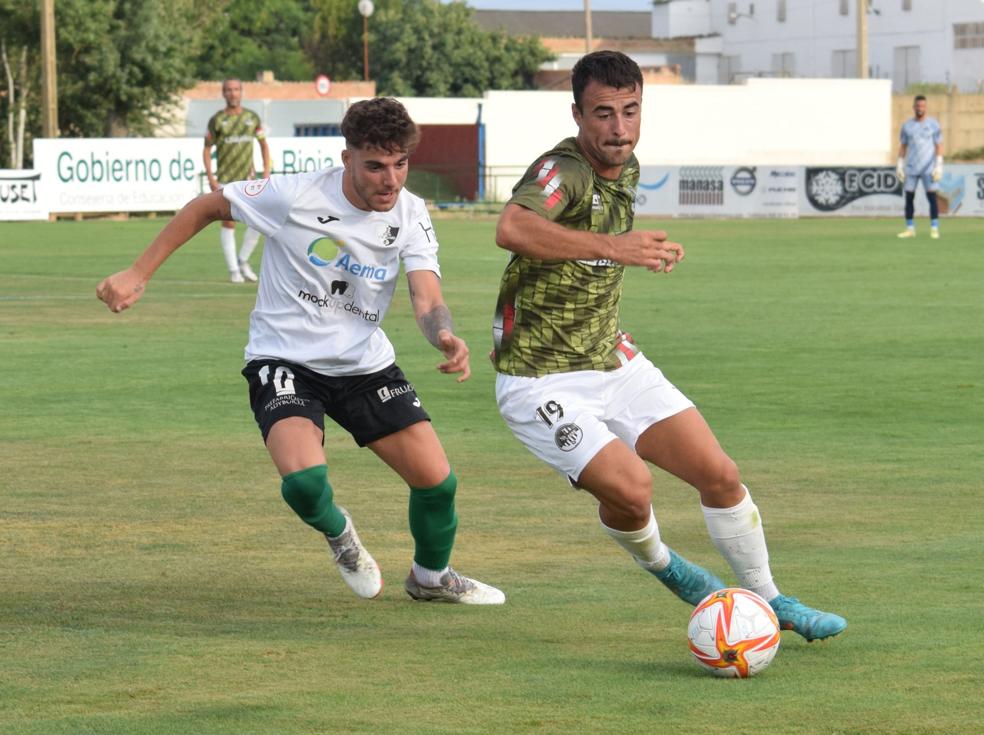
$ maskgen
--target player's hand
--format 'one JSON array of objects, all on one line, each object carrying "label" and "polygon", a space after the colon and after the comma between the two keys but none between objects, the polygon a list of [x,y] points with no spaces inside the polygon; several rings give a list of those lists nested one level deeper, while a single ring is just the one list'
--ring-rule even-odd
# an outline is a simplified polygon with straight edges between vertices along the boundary
[{"label": "player's hand", "polygon": [[671,272],[676,264],[682,260],[685,254],[681,244],[667,241],[667,233],[663,231],[654,231],[640,230],[625,233],[616,237],[617,259],[624,264],[642,266],[654,272]]},{"label": "player's hand", "polygon": [[931,177],[932,182],[939,182],[942,178],[943,172],[941,166],[937,166],[932,170]]},{"label": "player's hand", "polygon": [[96,292],[97,297],[105,303],[112,312],[118,313],[129,307],[143,295],[147,279],[131,268],[106,277],[97,287]]},{"label": "player's hand", "polygon": [[905,173],[904,166],[901,160],[897,163],[896,174],[897,178],[900,183],[904,183],[906,178]]},{"label": "player's hand", "polygon": [[456,380],[460,383],[468,379],[470,374],[469,350],[466,343],[447,329],[443,329],[438,334],[440,348],[447,361],[437,366],[438,370],[445,374],[462,373]]}]

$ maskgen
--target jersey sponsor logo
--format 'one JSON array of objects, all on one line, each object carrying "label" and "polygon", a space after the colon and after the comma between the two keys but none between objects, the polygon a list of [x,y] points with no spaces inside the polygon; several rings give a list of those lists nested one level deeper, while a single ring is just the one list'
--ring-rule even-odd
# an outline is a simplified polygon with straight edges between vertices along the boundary
[{"label": "jersey sponsor logo", "polygon": [[554,437],[557,447],[563,451],[568,452],[573,451],[581,442],[583,438],[583,431],[577,424],[569,423],[558,427],[555,432]]},{"label": "jersey sponsor logo", "polygon": [[[369,264],[365,264],[353,259],[351,255],[342,251],[343,243],[332,238],[324,237],[312,241],[307,250],[308,259],[314,266],[332,268],[342,270],[350,274],[364,279],[382,282],[387,280],[388,268]],[[324,248],[334,246],[334,253],[327,258],[318,252],[324,253]]]},{"label": "jersey sponsor logo", "polygon": [[599,193],[595,192],[592,196],[592,211],[596,212],[599,211],[603,211],[604,207]]},{"label": "jersey sponsor logo", "polygon": [[379,322],[379,311],[370,312],[359,307],[354,300],[346,301],[328,294],[320,297],[313,293],[300,289],[296,297],[301,301],[311,303],[334,314],[342,312],[361,318],[368,322],[375,323]]},{"label": "jersey sponsor logo", "polygon": [[[392,399],[404,394],[413,393],[414,387],[409,383],[405,383],[391,388],[387,386],[377,389],[377,395],[381,403],[385,403]],[[420,406],[419,399],[415,399],[414,406]]]},{"label": "jersey sponsor logo", "polygon": [[259,195],[266,187],[269,182],[269,179],[260,179],[258,180],[251,180],[244,184],[243,189],[243,193],[247,196],[254,197]]},{"label": "jersey sponsor logo", "polygon": [[730,183],[734,191],[741,196],[748,196],[756,189],[757,180],[755,172],[756,168],[744,167],[740,167],[734,172],[730,180]]},{"label": "jersey sponsor logo", "polygon": [[322,224],[328,224],[335,221],[340,221],[340,218],[330,215],[324,217],[320,216],[317,217],[317,221]]},{"label": "jersey sponsor logo", "polygon": [[563,199],[563,193],[559,188],[562,182],[562,177],[559,172],[556,159],[548,158],[540,162],[536,178],[536,182],[541,186],[545,200],[544,204],[547,209],[551,209]]},{"label": "jersey sponsor logo", "polygon": [[400,231],[400,228],[382,224],[377,230],[377,235],[384,246],[392,245],[396,240]]}]

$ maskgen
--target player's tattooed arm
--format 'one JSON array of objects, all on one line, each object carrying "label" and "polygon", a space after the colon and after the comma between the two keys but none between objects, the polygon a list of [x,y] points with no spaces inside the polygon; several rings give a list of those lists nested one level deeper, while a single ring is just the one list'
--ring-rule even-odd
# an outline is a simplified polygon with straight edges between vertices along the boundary
[{"label": "player's tattooed arm", "polygon": [[407,273],[411,299],[417,323],[421,331],[431,344],[441,351],[447,360],[438,366],[439,371],[447,373],[462,373],[457,381],[461,382],[470,376],[469,351],[465,341],[455,335],[451,314],[442,297],[439,279],[435,273],[427,270]]}]

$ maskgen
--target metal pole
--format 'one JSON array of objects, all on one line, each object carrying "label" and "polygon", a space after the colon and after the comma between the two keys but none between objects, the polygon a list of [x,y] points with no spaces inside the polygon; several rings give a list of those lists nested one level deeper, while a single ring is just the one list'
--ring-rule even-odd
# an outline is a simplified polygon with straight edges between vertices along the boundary
[{"label": "metal pole", "polygon": [[42,0],[41,7],[41,42],[42,64],[42,129],[43,137],[50,138],[58,137],[57,85],[56,70],[55,29],[54,0]]},{"label": "metal pole", "polygon": [[590,5],[590,0],[584,0],[585,30],[585,53],[591,53],[593,44],[592,37],[592,21]]},{"label": "metal pole", "polygon": [[368,33],[368,16],[363,15],[363,30],[364,72],[364,81],[369,81]]},{"label": "metal pole", "polygon": [[858,0],[857,7],[857,76],[860,80],[868,78],[868,70],[869,66],[868,57],[868,0]]}]

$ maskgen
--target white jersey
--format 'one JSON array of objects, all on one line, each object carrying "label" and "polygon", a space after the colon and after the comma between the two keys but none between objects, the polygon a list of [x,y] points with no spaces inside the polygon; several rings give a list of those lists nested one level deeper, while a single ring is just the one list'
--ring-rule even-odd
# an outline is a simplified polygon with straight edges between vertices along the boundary
[{"label": "white jersey", "polygon": [[362,211],[351,204],[342,192],[343,167],[336,167],[313,172],[226,184],[222,193],[231,204],[232,216],[266,236],[256,305],[251,315],[246,361],[267,358],[288,360],[329,376],[368,374],[385,368],[395,361],[394,348],[380,327],[393,295],[402,260],[405,271],[428,270],[440,275],[437,257],[438,244],[423,200],[404,189],[389,212]]},{"label": "white jersey", "polygon": [[911,118],[904,123],[900,131],[900,142],[907,147],[905,166],[905,174],[910,177],[915,177],[930,173],[935,165],[936,148],[942,141],[942,133],[940,125],[936,119],[928,116],[921,121]]}]

